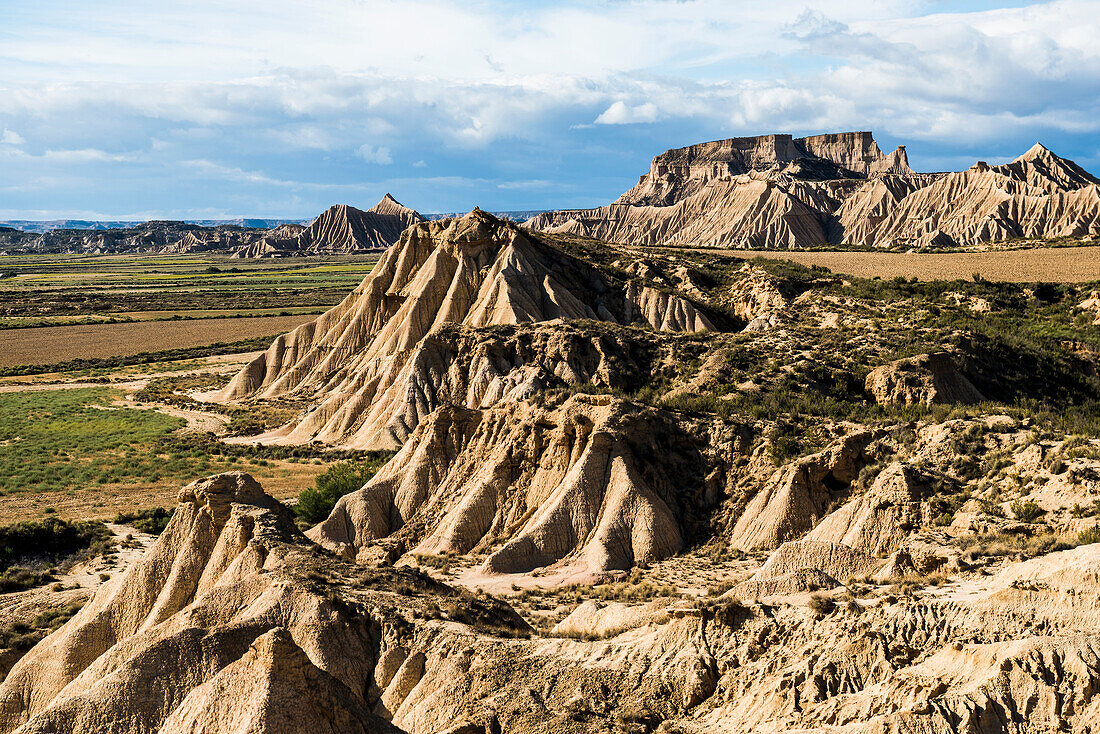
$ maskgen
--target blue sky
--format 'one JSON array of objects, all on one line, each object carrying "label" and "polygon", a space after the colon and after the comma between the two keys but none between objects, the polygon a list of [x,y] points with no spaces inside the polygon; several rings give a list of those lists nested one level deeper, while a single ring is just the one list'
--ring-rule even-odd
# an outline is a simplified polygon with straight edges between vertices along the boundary
[{"label": "blue sky", "polygon": [[0,0],[0,218],[310,217],[336,202],[368,207],[387,192],[420,211],[575,207],[605,204],[635,182],[655,153],[716,138],[772,132],[802,134],[871,128],[884,150],[904,142],[916,170],[945,170],[1010,159],[1038,141],[1100,173],[1100,0],[1021,2],[882,0],[761,1],[665,0],[588,2],[303,0],[148,2],[118,0],[29,2]]}]

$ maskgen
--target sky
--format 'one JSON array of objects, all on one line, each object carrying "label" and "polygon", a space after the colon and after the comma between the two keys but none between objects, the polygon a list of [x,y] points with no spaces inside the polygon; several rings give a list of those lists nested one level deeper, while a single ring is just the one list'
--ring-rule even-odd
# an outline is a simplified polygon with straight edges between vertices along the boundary
[{"label": "sky", "polygon": [[0,0],[0,219],[309,218],[336,202],[368,208],[386,193],[422,212],[567,208],[603,205],[637,182],[652,157],[669,148],[740,135],[872,130],[884,151],[904,143],[915,170],[961,170],[979,160],[1008,161],[1038,141],[1098,174],[1100,168],[1100,0],[1013,2],[906,0],[610,0],[591,2],[396,0],[206,0],[142,2],[131,0]]}]

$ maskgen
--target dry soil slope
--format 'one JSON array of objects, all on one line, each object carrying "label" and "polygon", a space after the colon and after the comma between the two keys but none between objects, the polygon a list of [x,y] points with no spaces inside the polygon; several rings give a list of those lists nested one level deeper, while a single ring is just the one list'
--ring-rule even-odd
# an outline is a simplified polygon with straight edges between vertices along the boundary
[{"label": "dry soil slope", "polygon": [[342,498],[328,519],[310,531],[308,536],[339,552],[365,561],[378,556],[380,544],[393,557],[407,551],[426,554],[474,553],[485,556],[482,572],[551,575],[560,581],[587,581],[604,573],[658,561],[681,550],[683,520],[701,517],[708,509],[690,488],[702,486],[701,457],[679,430],[656,411],[610,397],[581,394],[552,409],[525,402],[481,411],[446,406],[429,415],[399,452],[365,487]]},{"label": "dry soil slope", "polygon": [[[1005,566],[966,599],[881,599],[814,615],[801,599],[729,606],[665,599],[635,610],[619,604],[581,606],[559,627],[582,639],[533,636],[510,608],[485,596],[461,595],[410,570],[356,567],[313,547],[296,531],[287,512],[245,475],[237,473],[205,479],[186,488],[169,527],[141,561],[100,589],[84,610],[30,652],[0,685],[0,732],[65,734],[98,731],[150,734],[311,731],[475,734],[544,731],[568,733],[612,730],[733,733],[771,731],[1005,732],[1090,731],[1100,713],[1100,639],[1096,633],[1099,544]],[[799,562],[790,550],[775,555],[775,572]]]},{"label": "dry soil slope", "polygon": [[233,255],[243,258],[300,255],[320,255],[345,254],[381,250],[395,243],[404,229],[425,220],[419,213],[402,205],[387,193],[375,206],[365,211],[345,204],[333,205],[304,228],[291,229],[284,226],[268,231],[264,237],[236,250]]},{"label": "dry soil slope", "polygon": [[215,399],[234,400],[292,395],[312,399],[316,406],[298,420],[259,440],[283,443],[303,443],[315,440],[358,448],[397,448],[428,413],[447,403],[484,409],[504,400],[519,400],[541,389],[549,369],[568,382],[584,381],[564,364],[534,365],[517,356],[510,361],[493,354],[464,354],[453,340],[455,324],[467,329],[579,319],[626,323],[638,320],[660,329],[695,331],[715,328],[708,316],[679,294],[612,280],[594,268],[546,244],[513,225],[476,210],[464,217],[438,222],[423,222],[405,230],[398,243],[386,251],[370,275],[340,304],[313,321],[277,339],[268,350],[243,369]]},{"label": "dry soil slope", "polygon": [[884,156],[868,132],[828,134],[799,139],[780,134],[718,141],[668,151],[656,157],[639,183],[610,205],[594,209],[544,213],[526,222],[531,229],[587,235],[611,241],[639,244],[791,249],[831,243],[902,247],[942,247],[1001,241],[1021,237],[1085,236],[1100,233],[1100,182],[1073,162],[1060,158],[1038,144],[1011,163],[997,167],[979,163],[967,172],[942,174],[916,174],[909,168],[904,146]]}]

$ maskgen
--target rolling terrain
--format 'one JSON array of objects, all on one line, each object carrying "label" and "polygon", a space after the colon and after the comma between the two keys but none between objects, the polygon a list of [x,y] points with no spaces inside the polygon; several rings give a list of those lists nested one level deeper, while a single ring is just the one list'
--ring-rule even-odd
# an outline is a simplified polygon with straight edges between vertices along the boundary
[{"label": "rolling terrain", "polygon": [[[358,285],[258,351],[214,365],[182,364],[109,394],[68,376],[42,375],[12,387],[0,452],[22,479],[4,487],[22,502],[28,485],[70,476],[74,496],[93,462],[116,456],[105,482],[173,471],[188,478],[143,551],[75,590],[62,581],[38,583],[34,602],[58,611],[47,619],[1,605],[0,732],[449,732],[1006,732],[1091,731],[1100,716],[1100,585],[1100,283],[1075,268],[1090,247],[931,255],[869,252],[799,253],[829,262],[735,256],[717,249],[606,241],[563,227],[520,226],[477,209],[463,216],[408,225]],[[630,197],[684,202],[760,167],[823,186],[866,186],[883,176],[911,176],[903,148],[884,156],[867,136],[854,135],[699,148],[666,158]],[[996,173],[1030,186],[1082,184],[1073,167],[1039,169],[1040,154]],[[2,577],[26,586],[51,571],[30,557]],[[317,476],[317,492],[295,494],[271,464],[277,456],[302,484]],[[66,424],[82,443],[64,448]],[[348,478],[327,495],[324,480]]]}]

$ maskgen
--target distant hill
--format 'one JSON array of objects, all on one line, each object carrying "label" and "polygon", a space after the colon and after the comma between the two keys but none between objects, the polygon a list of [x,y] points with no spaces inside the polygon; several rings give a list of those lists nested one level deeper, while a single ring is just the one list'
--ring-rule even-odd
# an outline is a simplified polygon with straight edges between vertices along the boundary
[{"label": "distant hill", "polygon": [[[542,209],[535,209],[533,210],[489,211],[487,212],[498,218],[515,222],[523,222],[534,217],[552,210]],[[441,213],[437,212],[423,215],[425,219],[435,221],[464,216],[467,212],[453,212]]]},{"label": "distant hill", "polygon": [[[60,229],[69,230],[96,230],[127,229],[136,227],[144,223],[137,220],[74,220],[14,220],[0,221],[0,227],[40,234]],[[306,224],[310,220],[291,219],[236,218],[230,219],[180,220],[184,224],[214,228],[222,226],[233,226],[245,228],[268,229],[287,223]]]},{"label": "distant hill", "polygon": [[1058,156],[1038,143],[1014,161],[1000,166],[980,162],[963,172],[917,173],[910,169],[904,145],[884,155],[869,132],[848,132],[797,138],[780,134],[720,140],[667,151],[654,158],[649,171],[614,203],[594,209],[547,212],[526,221],[531,229],[590,236],[609,241],[634,244],[767,249],[792,249],[825,245],[849,245],[899,249],[966,247],[1021,238],[1083,237],[1100,235],[1100,181],[1076,164]]},{"label": "distant hill", "polygon": [[152,253],[163,254],[204,252],[242,257],[288,257],[322,254],[342,254],[383,249],[396,242],[403,230],[425,219],[387,194],[373,208],[364,211],[345,204],[334,205],[313,220],[243,219],[227,220],[120,222],[95,222],[80,220],[57,220],[48,222],[12,221],[0,227],[0,253],[15,254],[49,253],[64,254]]}]

